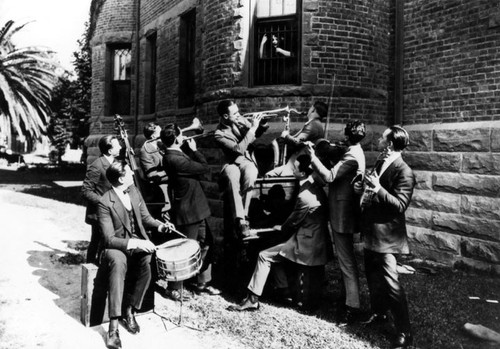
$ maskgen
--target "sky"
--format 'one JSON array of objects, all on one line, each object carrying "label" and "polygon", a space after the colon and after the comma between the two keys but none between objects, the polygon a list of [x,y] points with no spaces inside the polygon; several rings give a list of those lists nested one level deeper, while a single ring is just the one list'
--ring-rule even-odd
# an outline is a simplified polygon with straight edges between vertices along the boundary
[{"label": "sky", "polygon": [[14,20],[17,25],[22,24],[27,22],[31,22],[11,38],[17,47],[22,47],[35,45],[48,47],[57,52],[59,61],[64,68],[73,71],[73,52],[78,50],[78,41],[84,33],[85,28],[84,23],[89,21],[89,12],[91,0],[0,0],[0,29],[9,20]]}]

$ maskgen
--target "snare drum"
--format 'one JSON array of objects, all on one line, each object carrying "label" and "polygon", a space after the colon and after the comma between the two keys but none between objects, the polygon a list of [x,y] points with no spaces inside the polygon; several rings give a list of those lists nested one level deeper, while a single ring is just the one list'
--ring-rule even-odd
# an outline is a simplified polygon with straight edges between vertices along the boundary
[{"label": "snare drum", "polygon": [[197,240],[180,238],[178,239],[171,240],[162,245],[163,247],[156,251],[156,255],[158,274],[159,277],[168,281],[182,281],[190,278],[197,274],[201,268],[202,264],[200,247]]}]

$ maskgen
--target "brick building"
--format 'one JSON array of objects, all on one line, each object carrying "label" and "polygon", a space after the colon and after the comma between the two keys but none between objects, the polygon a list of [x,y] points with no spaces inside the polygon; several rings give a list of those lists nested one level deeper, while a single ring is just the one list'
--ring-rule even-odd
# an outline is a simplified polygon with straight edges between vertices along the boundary
[{"label": "brick building", "polygon": [[[491,0],[221,0],[92,0],[91,11],[93,87],[91,136],[87,140],[89,161],[99,154],[95,144],[102,135],[115,132],[112,116],[117,113],[123,116],[133,145],[138,148],[142,142],[142,125],[153,120],[161,125],[174,121],[185,128],[195,116],[201,119],[207,130],[214,129],[218,119],[214,108],[221,99],[235,99],[244,113],[290,106],[304,112],[313,100],[322,100],[330,104],[329,139],[340,140],[343,124],[350,119],[360,119],[369,125],[369,133],[363,144],[369,164],[374,158],[376,141],[386,125],[397,123],[405,125],[410,132],[411,146],[403,156],[415,170],[418,183],[412,205],[407,214],[413,253],[451,265],[467,266],[500,274],[500,163],[500,91],[497,87],[500,79],[500,7]],[[213,167],[212,179],[203,183],[212,204],[213,224],[220,227],[221,205],[216,180],[221,163],[220,153],[208,138],[201,145]],[[283,129],[281,121],[272,121],[270,131],[259,141],[263,147]],[[292,131],[304,123],[296,117],[292,123]],[[271,48],[272,39],[281,50]]]}]

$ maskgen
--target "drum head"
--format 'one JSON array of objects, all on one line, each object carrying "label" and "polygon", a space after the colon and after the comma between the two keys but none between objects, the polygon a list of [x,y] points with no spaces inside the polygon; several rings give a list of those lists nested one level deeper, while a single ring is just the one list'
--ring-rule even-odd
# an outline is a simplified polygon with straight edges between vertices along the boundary
[{"label": "drum head", "polygon": [[178,261],[185,260],[187,256],[191,256],[196,254],[200,247],[196,240],[190,239],[179,238],[167,242],[164,247],[156,251],[157,258],[159,258],[165,261]]}]

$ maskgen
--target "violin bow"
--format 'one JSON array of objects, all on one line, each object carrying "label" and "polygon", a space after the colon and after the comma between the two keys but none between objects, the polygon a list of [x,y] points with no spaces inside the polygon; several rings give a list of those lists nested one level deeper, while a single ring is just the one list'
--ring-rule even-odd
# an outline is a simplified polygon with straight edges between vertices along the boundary
[{"label": "violin bow", "polygon": [[328,102],[328,110],[325,128],[324,133],[324,137],[326,140],[328,136],[328,132],[330,121],[330,115],[332,111],[332,103],[335,86],[336,76],[337,75],[333,74],[332,84],[331,85],[331,89]]}]

